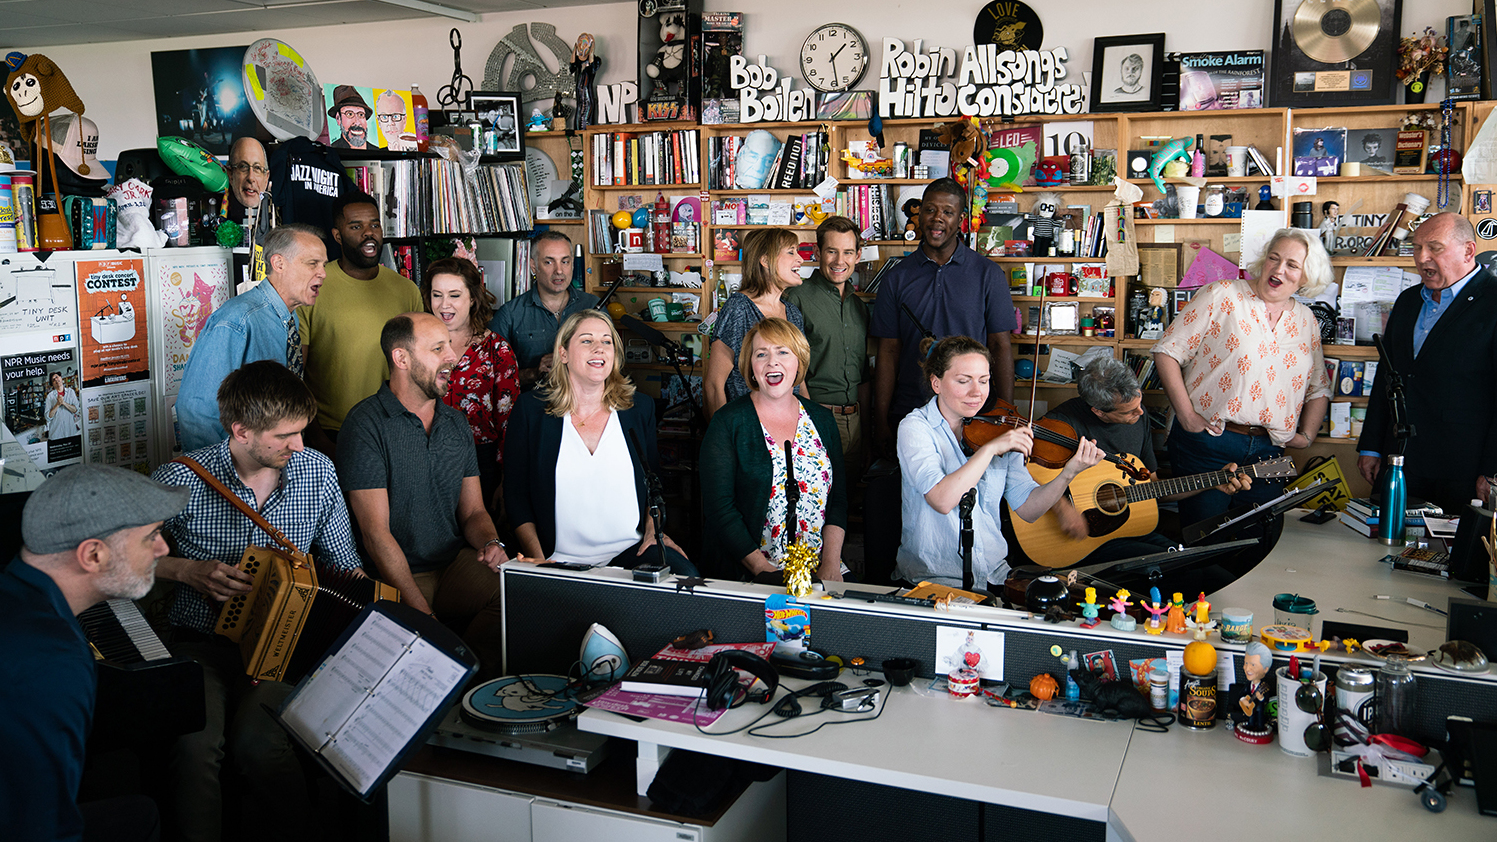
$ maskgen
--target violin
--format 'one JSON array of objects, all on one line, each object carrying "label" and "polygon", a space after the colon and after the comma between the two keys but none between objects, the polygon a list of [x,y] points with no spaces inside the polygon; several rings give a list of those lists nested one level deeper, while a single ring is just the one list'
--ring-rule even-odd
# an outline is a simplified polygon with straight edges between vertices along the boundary
[{"label": "violin", "polygon": [[[1078,434],[1074,427],[1056,418],[1044,418],[1031,422],[1011,402],[993,396],[991,409],[962,421],[962,445],[968,457],[978,448],[992,441],[1008,429],[1030,427],[1035,440],[1028,460],[1050,469],[1061,469],[1074,455],[1079,445]],[[1138,481],[1148,481],[1150,477],[1148,469],[1137,460],[1114,454],[1105,454],[1104,460],[1115,465],[1125,474]]]}]

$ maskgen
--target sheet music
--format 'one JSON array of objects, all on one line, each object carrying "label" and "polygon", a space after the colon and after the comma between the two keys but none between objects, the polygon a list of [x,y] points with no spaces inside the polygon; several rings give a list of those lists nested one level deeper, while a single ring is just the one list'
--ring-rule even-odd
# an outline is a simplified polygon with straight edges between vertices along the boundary
[{"label": "sheet music", "polygon": [[328,762],[346,776],[359,792],[366,792],[410,741],[428,718],[467,673],[463,665],[425,640],[418,639],[378,684],[365,703],[355,710],[322,753]]},{"label": "sheet music", "polygon": [[338,652],[324,662],[302,690],[296,694],[282,715],[287,724],[301,731],[313,746],[323,746],[332,738],[397,662],[410,644],[419,638],[417,634],[378,612],[371,612],[358,630]]}]

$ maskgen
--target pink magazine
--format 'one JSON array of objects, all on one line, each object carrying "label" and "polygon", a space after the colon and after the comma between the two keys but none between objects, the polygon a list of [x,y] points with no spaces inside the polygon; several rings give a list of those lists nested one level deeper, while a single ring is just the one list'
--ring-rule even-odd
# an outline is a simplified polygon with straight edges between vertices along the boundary
[{"label": "pink magazine", "polygon": [[[629,715],[678,722],[706,727],[721,717],[727,710],[710,711],[699,697],[689,697],[625,692],[615,685],[587,703],[588,707]],[[655,654],[655,658],[697,662],[708,662],[717,652],[733,649],[748,651],[768,660],[776,644],[769,642],[734,644],[712,644],[696,650],[678,650],[668,646]]]},{"label": "pink magazine", "polygon": [[1221,280],[1236,279],[1239,271],[1237,264],[1231,261],[1207,247],[1202,247],[1178,283],[1178,288],[1185,289],[1199,288]]}]

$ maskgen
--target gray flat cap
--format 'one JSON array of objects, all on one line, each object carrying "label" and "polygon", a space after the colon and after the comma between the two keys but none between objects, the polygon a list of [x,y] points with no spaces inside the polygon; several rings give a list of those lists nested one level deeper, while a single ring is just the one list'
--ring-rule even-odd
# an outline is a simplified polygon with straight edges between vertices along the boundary
[{"label": "gray flat cap", "polygon": [[189,488],[166,486],[130,470],[98,465],[75,465],[63,469],[45,481],[27,501],[22,514],[22,534],[25,547],[37,555],[47,555],[71,550],[86,540],[106,537],[122,529],[137,527],[171,518],[186,506],[191,494]]}]

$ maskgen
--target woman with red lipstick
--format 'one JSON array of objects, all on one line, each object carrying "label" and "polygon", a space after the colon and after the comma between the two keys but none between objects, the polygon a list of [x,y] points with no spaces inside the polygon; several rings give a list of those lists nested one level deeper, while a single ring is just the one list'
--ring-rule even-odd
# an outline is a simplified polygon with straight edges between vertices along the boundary
[{"label": "woman with red lipstick", "polygon": [[[751,393],[728,403],[714,416],[703,440],[700,457],[705,534],[713,537],[719,556],[716,572],[725,577],[742,568],[751,577],[777,580],[790,541],[805,545],[820,556],[819,579],[841,581],[846,570],[841,561],[847,510],[840,435],[829,409],[794,394],[807,372],[810,354],[808,341],[800,330],[784,319],[767,318],[752,327],[744,337],[738,368]],[[791,501],[785,484],[792,475],[798,492],[793,517],[796,534],[792,540],[787,527]]]},{"label": "woman with red lipstick", "polygon": [[[1282,454],[1285,447],[1303,448],[1314,442],[1329,405],[1330,385],[1323,359],[1318,322],[1307,306],[1295,300],[1296,295],[1311,299],[1321,293],[1333,278],[1330,260],[1316,232],[1292,227],[1278,230],[1248,271],[1252,279],[1223,280],[1201,289],[1173,321],[1152,350],[1161,379],[1176,415],[1167,443],[1172,473],[1179,476],[1215,471],[1228,462],[1246,466]],[[1282,494],[1282,484],[1267,479],[1232,497],[1214,489],[1180,501],[1181,524],[1192,524],[1226,511],[1229,506],[1262,503]]]},{"label": "woman with red lipstick", "polygon": [[[1076,453],[1058,476],[1041,486],[1029,475],[1024,459],[1032,449],[1033,435],[1027,427],[1012,428],[966,456],[961,443],[963,422],[979,413],[989,397],[991,353],[985,345],[967,336],[952,336],[935,343],[922,366],[935,397],[900,421],[897,439],[902,488],[902,536],[894,575],[911,584],[928,581],[953,587],[996,591],[1008,576],[1007,545],[999,526],[1000,498],[1027,521],[1035,521],[1055,504],[1078,473],[1100,462],[1102,454],[1093,440],[1082,438]],[[962,527],[959,509],[964,496],[975,488],[977,493],[971,516],[973,535],[970,582],[966,582],[959,540]]]},{"label": "woman with red lipstick", "polygon": [[475,264],[455,257],[433,262],[423,277],[422,294],[427,309],[446,324],[454,351],[462,355],[451,373],[449,388],[442,401],[464,412],[473,430],[485,505],[492,511],[496,510],[495,497],[500,481],[505,429],[520,392],[516,357],[506,341],[486,327],[493,315],[494,295],[487,290]]},{"label": "woman with red lipstick", "polygon": [[[621,340],[611,319],[600,310],[590,309],[571,314],[560,326],[553,345],[553,365],[543,386],[522,395],[506,440],[505,503],[525,560],[631,567],[660,560],[653,521],[644,514],[648,497],[644,470],[659,471],[653,398],[638,393],[622,369]],[[694,576],[699,572],[669,535],[660,537],[665,562],[677,575]]]}]

